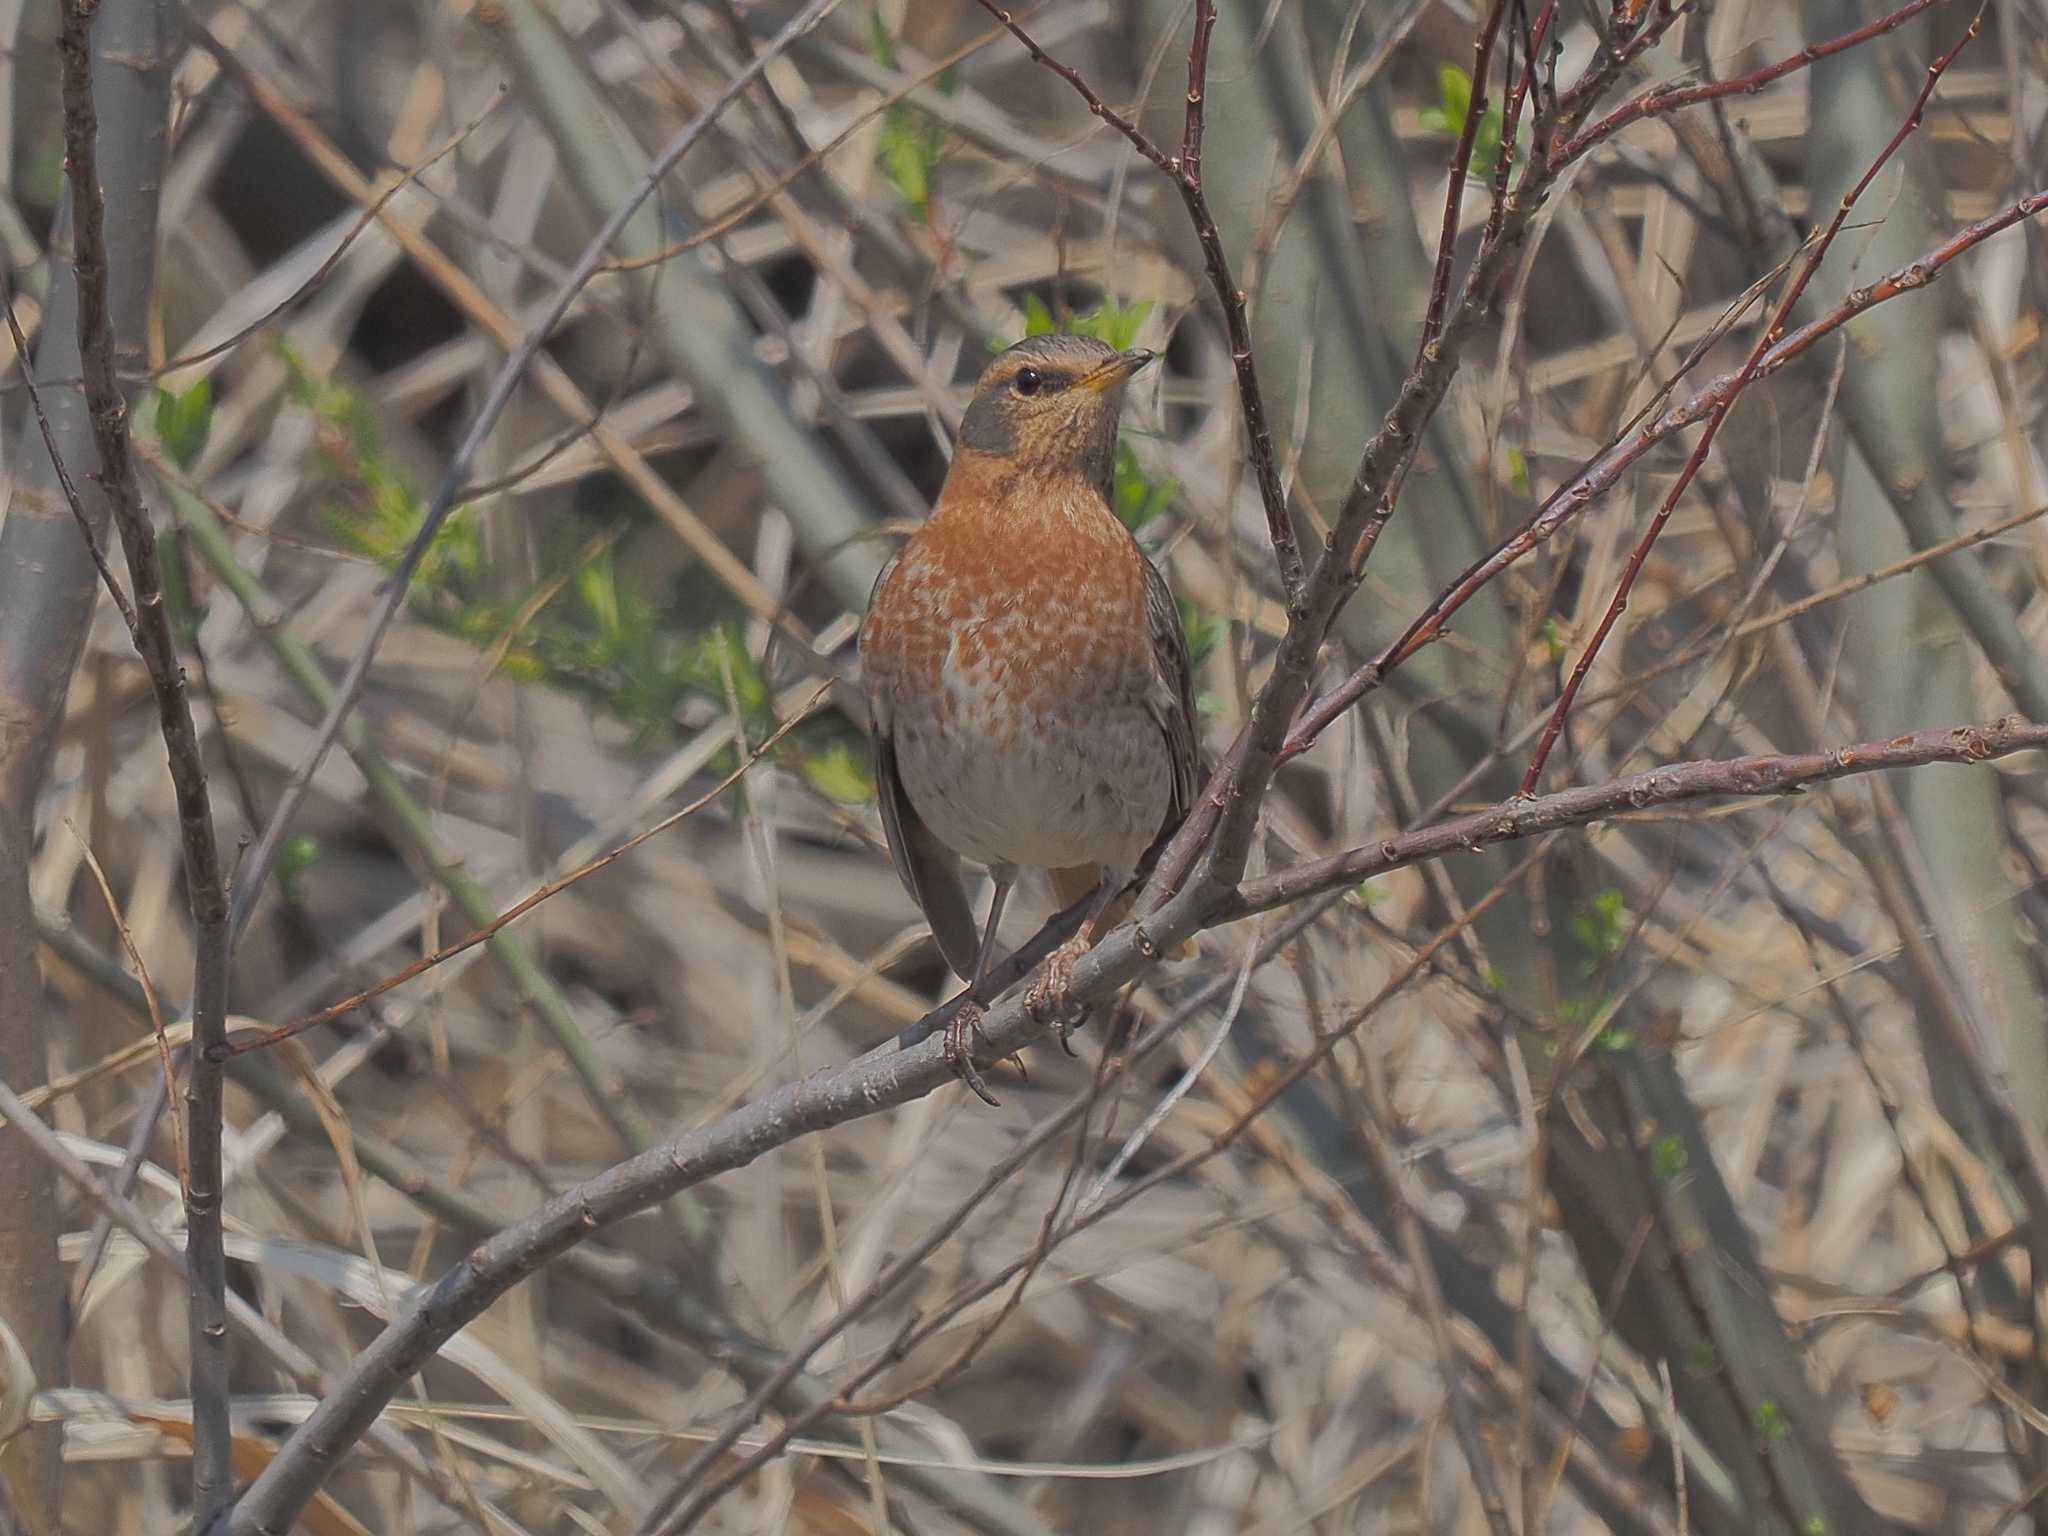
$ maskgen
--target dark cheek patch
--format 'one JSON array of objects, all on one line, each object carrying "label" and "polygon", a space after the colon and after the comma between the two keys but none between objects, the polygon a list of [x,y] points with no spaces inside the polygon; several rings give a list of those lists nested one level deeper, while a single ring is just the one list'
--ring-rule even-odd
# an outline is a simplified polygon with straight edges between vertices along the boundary
[{"label": "dark cheek patch", "polygon": [[999,392],[992,391],[975,397],[962,417],[959,440],[970,449],[995,456],[1007,456],[1015,450],[1014,426]]}]

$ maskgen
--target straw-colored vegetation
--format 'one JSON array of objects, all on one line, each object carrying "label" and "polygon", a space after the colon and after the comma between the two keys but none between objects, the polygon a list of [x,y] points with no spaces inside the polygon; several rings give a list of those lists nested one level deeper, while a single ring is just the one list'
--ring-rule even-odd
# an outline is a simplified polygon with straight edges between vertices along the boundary
[{"label": "straw-colored vegetation", "polygon": [[[1801,4],[1227,3],[1189,136],[1189,43],[1206,4],[1048,0],[1014,25],[1170,158],[1197,146],[1209,246],[1171,180],[972,0],[847,0],[793,39],[794,4],[705,0],[278,0],[256,5],[100,0],[94,36],[113,334],[231,905],[209,930],[150,680],[56,486],[14,338],[0,337],[10,510],[0,530],[0,1078],[62,1141],[0,1133],[0,1534],[190,1530],[195,1469],[225,1454],[237,1489],[304,1450],[292,1433],[424,1283],[563,1190],[686,1132],[678,1162],[385,1390],[396,1394],[299,1515],[308,1532],[1595,1532],[2018,1532],[2048,1513],[2048,1367],[2036,1255],[2048,1230],[2043,739],[2048,703],[2041,341],[2048,17],[2037,3]],[[1158,962],[1115,940],[1071,1060],[1043,1042],[988,1072],[995,1110],[891,1040],[956,992],[891,872],[875,813],[852,639],[876,570],[938,490],[967,385],[1005,342],[1062,326],[1164,352],[1126,412],[1114,503],[1180,595],[1212,767],[1268,699],[1289,742],[1253,827],[1222,822],[1244,857]],[[0,2],[0,223],[13,313],[83,511],[105,506],[59,208],[67,155],[56,7]],[[223,1060],[227,1355],[189,1345],[182,1171],[205,1170],[206,1086],[162,1099],[192,1040]],[[495,376],[659,152],[753,60],[763,62],[620,230],[466,465],[458,456]],[[881,1046],[872,1089],[718,1162],[730,1113]],[[1291,659],[1332,529],[1351,546],[1392,511],[1326,648]],[[1407,378],[1449,384],[1413,456],[1360,463]],[[1271,456],[1250,435],[1215,261],[1243,301]],[[1802,754],[2014,716],[2002,733],[1905,743],[1897,772]],[[1653,87],[1749,76],[1759,89],[1649,108],[1584,146],[1572,139]],[[387,991],[376,985],[667,819],[656,834]],[[278,809],[365,649],[368,679],[287,820]],[[1518,557],[1404,648],[1411,623],[1504,540]],[[1499,804],[1448,847],[1375,852],[1405,831]],[[1310,581],[1289,593],[1266,492],[1283,497]],[[133,1202],[106,1233],[60,1150]],[[1549,140],[1556,93],[1598,75],[1597,103]],[[208,944],[232,947],[223,1019],[206,1015]],[[1561,145],[1570,162],[1515,210],[1501,195]],[[1659,40],[1604,74],[1595,29]],[[1659,771],[1597,807],[1544,796]],[[1022,944],[1048,913],[1027,887],[1005,934]],[[1780,356],[1765,335],[1851,316]],[[135,573],[100,513],[113,581]]]}]

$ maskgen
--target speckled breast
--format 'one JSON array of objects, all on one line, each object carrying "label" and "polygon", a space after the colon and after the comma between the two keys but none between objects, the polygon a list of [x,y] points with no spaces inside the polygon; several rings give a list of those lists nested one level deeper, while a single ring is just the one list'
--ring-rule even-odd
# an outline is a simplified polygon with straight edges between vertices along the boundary
[{"label": "speckled breast", "polygon": [[1057,526],[1050,537],[1013,536],[997,549],[935,521],[913,539],[879,592],[861,641],[869,688],[885,701],[895,734],[898,768],[913,806],[939,840],[975,861],[1057,868],[1092,863],[1131,868],[1158,833],[1169,805],[1170,767],[1165,736],[1144,703],[1155,676],[1144,612],[1142,557],[1126,533],[1102,512],[1107,528]]}]

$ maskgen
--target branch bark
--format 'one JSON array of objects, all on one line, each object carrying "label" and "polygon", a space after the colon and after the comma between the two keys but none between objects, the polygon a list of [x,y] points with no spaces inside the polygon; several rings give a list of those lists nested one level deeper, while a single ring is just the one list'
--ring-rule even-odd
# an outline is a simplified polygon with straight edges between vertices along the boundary
[{"label": "branch bark", "polygon": [[[955,1079],[938,1040],[904,1050],[882,1048],[846,1066],[786,1085],[712,1123],[634,1157],[554,1198],[529,1217],[479,1245],[462,1262],[416,1292],[253,1484],[228,1518],[228,1536],[287,1536],[299,1511],[397,1392],[453,1334],[514,1285],[592,1234],[685,1189],[741,1167],[796,1138],[895,1107]],[[1244,893],[1181,893],[1147,921],[1119,929],[1077,963],[1073,995],[1084,1006],[1100,1003],[1201,929],[1406,865],[1642,810],[1721,799],[1778,796],[1844,777],[1886,769],[1937,763],[1977,764],[2048,746],[2048,724],[2009,718],[1986,725],[1929,732],[1817,752],[1683,763],[1459,817],[1330,859],[1312,861],[1245,887]],[[976,1055],[989,1065],[1039,1039],[1045,1029],[1014,996],[988,1013]]]},{"label": "branch bark", "polygon": [[[33,808],[62,724],[65,699],[94,612],[96,572],[35,421],[29,420],[16,444],[14,494],[0,533],[0,1077],[29,1088],[46,1080],[45,1016],[27,919],[27,863],[33,849]],[[103,281],[114,348],[139,358],[145,340],[168,109],[170,10],[167,0],[102,0],[90,70],[101,122],[97,140],[98,180],[110,209]],[[62,1275],[57,1258],[56,1187],[46,1165],[21,1154],[10,1132],[0,1190],[0,1304],[46,1386],[62,1384]],[[49,1428],[30,1430],[0,1453],[0,1477],[9,1481],[16,1515],[35,1536],[56,1527],[59,1436]],[[68,260],[53,261],[50,290],[33,371],[44,379],[76,379],[81,372],[76,279]],[[48,389],[45,404],[59,457],[74,467],[91,461],[92,431],[84,393],[75,386]],[[87,522],[103,537],[109,514],[105,495],[89,480],[79,488]],[[70,242],[68,217],[60,217],[53,243],[60,255]]]},{"label": "branch bark", "polygon": [[129,442],[127,406],[116,382],[116,343],[110,306],[105,190],[99,179],[92,46],[97,0],[65,0],[60,37],[68,182],[72,201],[78,343],[88,418],[98,465],[97,478],[124,547],[132,596],[131,637],[150,677],[175,792],[187,898],[194,926],[193,1057],[187,1088],[185,1189],[193,1446],[193,1502],[201,1524],[232,1497],[222,1159],[224,1068],[212,1048],[225,1042],[229,909],[200,747],[167,612],[153,526],[143,501]]}]

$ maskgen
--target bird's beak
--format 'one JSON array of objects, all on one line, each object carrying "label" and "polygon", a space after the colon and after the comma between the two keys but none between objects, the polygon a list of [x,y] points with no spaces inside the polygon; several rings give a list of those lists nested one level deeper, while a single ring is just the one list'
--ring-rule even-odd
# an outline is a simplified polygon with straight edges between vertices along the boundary
[{"label": "bird's beak", "polygon": [[1077,381],[1075,387],[1093,393],[1102,393],[1120,384],[1155,360],[1157,353],[1146,349],[1135,349],[1117,355]]}]

